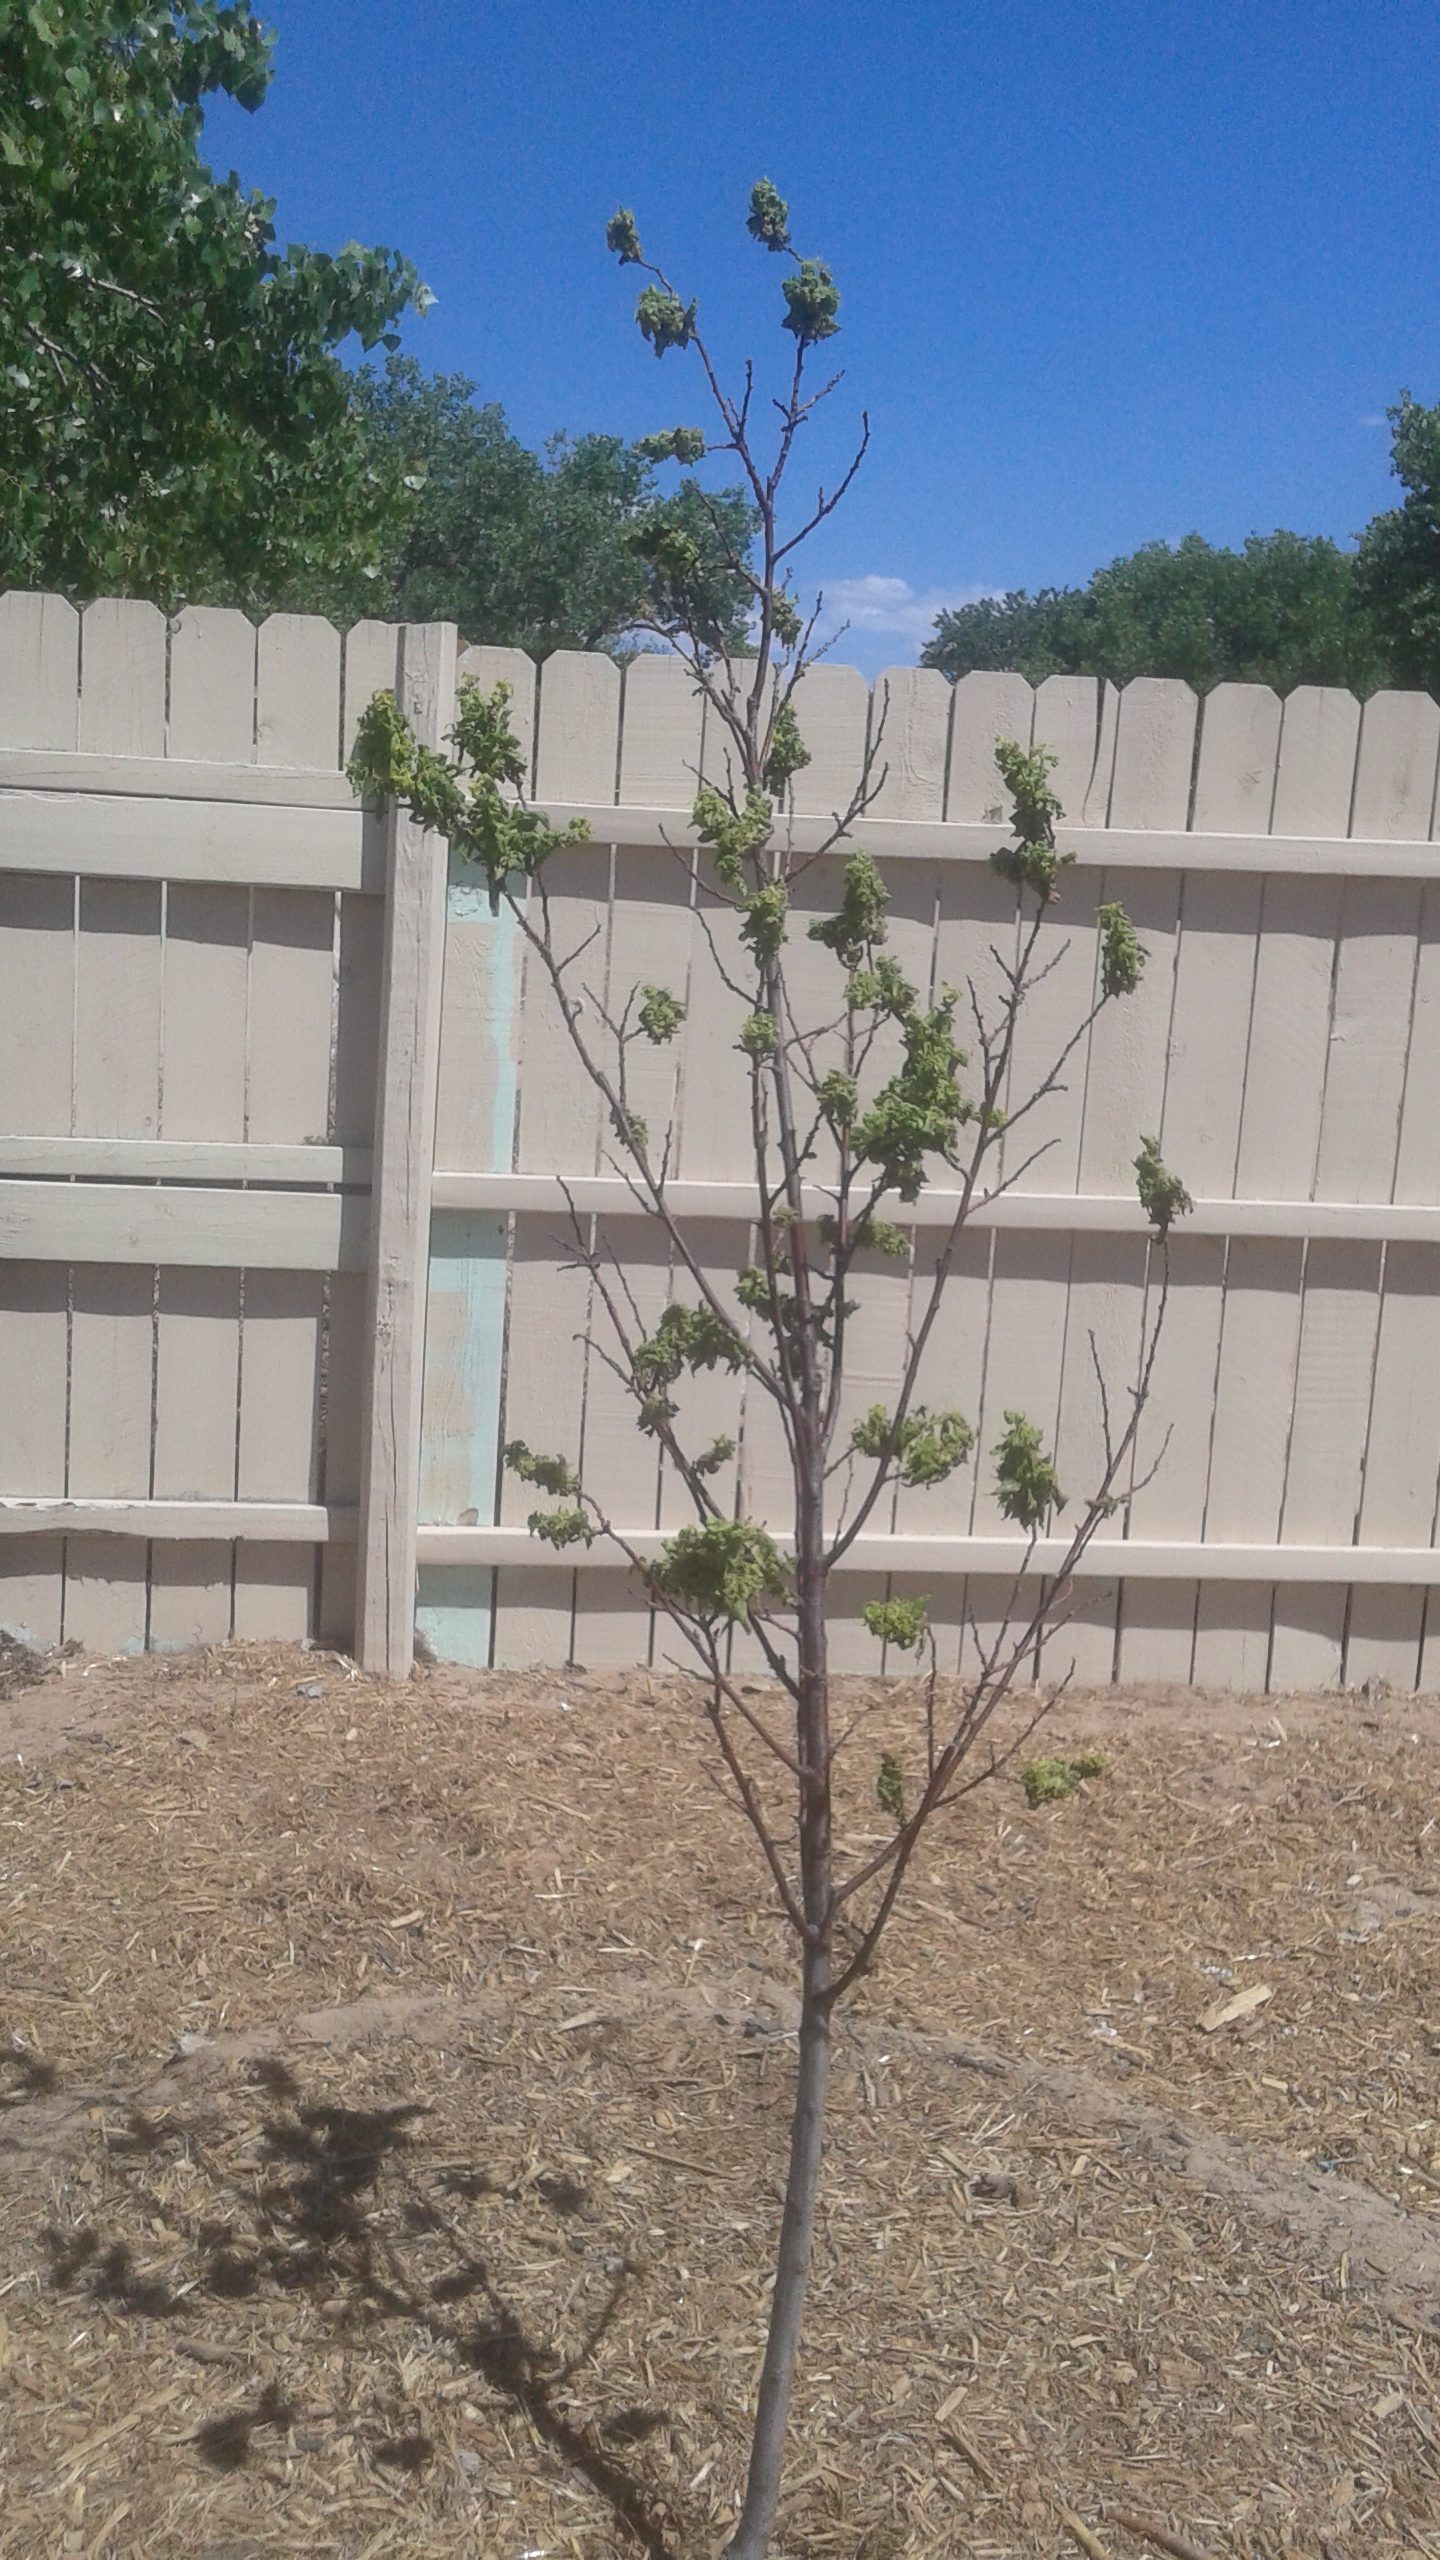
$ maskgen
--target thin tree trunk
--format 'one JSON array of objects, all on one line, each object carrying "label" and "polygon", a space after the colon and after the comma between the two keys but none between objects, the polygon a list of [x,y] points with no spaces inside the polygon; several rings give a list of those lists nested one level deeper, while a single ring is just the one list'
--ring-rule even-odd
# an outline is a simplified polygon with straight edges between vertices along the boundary
[{"label": "thin tree trunk", "polygon": [[806,1950],[796,2088],[785,2199],[769,2326],[744,2503],[735,2535],[726,2547],[725,2560],[768,2560],[782,2471],[791,2390],[800,2344],[819,2193],[830,2058],[830,1948],[823,1946]]}]

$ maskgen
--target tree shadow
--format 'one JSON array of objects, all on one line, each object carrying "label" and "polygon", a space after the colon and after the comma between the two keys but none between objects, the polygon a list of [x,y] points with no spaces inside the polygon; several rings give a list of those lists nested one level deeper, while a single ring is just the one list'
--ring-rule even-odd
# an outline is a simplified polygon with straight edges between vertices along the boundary
[{"label": "tree shadow", "polygon": [[[606,2299],[571,2354],[529,2331],[488,2260],[469,2246],[455,2216],[477,2200],[540,2204],[559,2221],[573,2223],[591,2208],[587,2191],[572,2177],[548,2174],[518,2184],[497,2179],[481,2162],[426,2163],[415,2141],[428,2110],[422,2102],[363,2107],[309,2100],[288,2064],[268,2060],[253,2067],[252,2080],[271,2102],[258,2128],[259,2172],[228,2167],[210,2120],[152,2119],[136,2111],[105,2135],[107,2153],[123,2173],[143,2180],[146,2217],[190,2253],[199,2273],[180,2292],[136,2266],[130,2244],[85,2226],[42,2233],[53,2288],[103,2303],[122,2315],[169,2319],[203,2295],[220,2304],[304,2292],[332,2313],[338,2300],[353,2318],[413,2323],[525,2417],[561,2465],[586,2482],[645,2560],[678,2560],[682,2521],[669,2495],[643,2477],[626,2457],[671,2425],[667,2411],[638,2406],[590,2418],[569,2405],[570,2387],[596,2354],[621,2305],[632,2270],[613,2260]],[[201,2460],[222,2473],[245,2468],[258,2430],[288,2428],[295,2414],[291,2398],[271,2383],[250,2406],[209,2419],[192,2438]],[[157,2153],[179,2150],[206,2169],[214,2208],[199,2214],[180,2209],[146,2174]],[[417,2421],[366,2445],[371,2458],[396,2473],[421,2473],[435,2448]],[[449,2241],[453,2260],[437,2274],[421,2270],[414,2252]],[[584,2248],[573,2231],[566,2246]]]}]

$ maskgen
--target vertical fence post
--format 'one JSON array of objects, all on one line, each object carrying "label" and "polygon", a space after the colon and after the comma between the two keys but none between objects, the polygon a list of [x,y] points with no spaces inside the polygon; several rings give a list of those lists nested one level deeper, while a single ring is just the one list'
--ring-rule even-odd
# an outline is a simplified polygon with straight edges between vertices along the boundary
[{"label": "vertical fence post", "polygon": [[[362,1668],[396,1680],[407,1678],[413,1666],[422,1382],[447,891],[446,844],[393,805],[386,817],[387,858],[369,1252],[366,1388],[362,1435],[356,1649]],[[451,624],[406,624],[401,633],[396,697],[420,743],[439,748],[453,717],[457,635]]]}]

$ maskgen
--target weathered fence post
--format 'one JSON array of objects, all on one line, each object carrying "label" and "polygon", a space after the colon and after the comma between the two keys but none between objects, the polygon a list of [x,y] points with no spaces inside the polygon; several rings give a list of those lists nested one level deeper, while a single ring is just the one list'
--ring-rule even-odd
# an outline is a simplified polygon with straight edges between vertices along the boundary
[{"label": "weathered fence post", "polygon": [[[393,1679],[407,1678],[413,1666],[422,1381],[447,889],[445,844],[392,806],[386,817],[386,890],[371,1202],[365,1406],[362,1431],[356,1649],[362,1668]],[[401,633],[396,697],[418,740],[438,748],[454,715],[457,633],[448,624],[406,624]]]}]

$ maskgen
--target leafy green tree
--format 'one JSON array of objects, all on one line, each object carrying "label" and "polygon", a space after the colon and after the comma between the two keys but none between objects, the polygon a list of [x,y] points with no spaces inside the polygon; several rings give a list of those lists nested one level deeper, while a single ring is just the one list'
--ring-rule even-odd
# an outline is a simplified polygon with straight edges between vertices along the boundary
[{"label": "leafy green tree", "polygon": [[1400,507],[1373,517],[1361,538],[1356,581],[1387,648],[1390,682],[1440,692],[1440,407],[1425,407],[1405,391],[1388,414],[1392,429],[1391,466],[1405,493]]},{"label": "leafy green tree", "polygon": [[1121,684],[1140,674],[1182,678],[1203,691],[1227,679],[1263,682],[1283,692],[1303,683],[1348,686],[1362,695],[1391,680],[1392,655],[1354,557],[1328,539],[1282,531],[1250,537],[1239,551],[1216,547],[1194,533],[1172,547],[1154,542],[1098,571],[1084,588],[1019,591],[941,613],[922,660],[954,678],[976,669],[1017,670],[1036,683],[1055,673],[1096,675]]},{"label": "leafy green tree", "polygon": [[[1168,1289],[1166,1231],[1187,1197],[1148,1138],[1137,1161],[1143,1211],[1154,1220],[1152,1318],[1138,1375],[1097,1394],[1102,1460],[1068,1503],[1040,1425],[1013,1407],[987,1456],[1000,1509],[1018,1528],[1014,1611],[966,1681],[942,1691],[923,1602],[871,1603],[864,1620],[875,1642],[929,1661],[895,1700],[913,1711],[909,1748],[884,1754],[871,1783],[888,1831],[841,1854],[833,1838],[833,1781],[851,1734],[832,1723],[827,1621],[853,1545],[895,1486],[936,1487],[972,1459],[976,1434],[966,1416],[921,1400],[921,1368],[963,1233],[980,1206],[1027,1171],[1026,1113],[1059,1082],[1099,1012],[1135,990],[1147,957],[1120,905],[1102,909],[1094,1001],[1027,1094],[1011,1077],[1017,1021],[1045,961],[1041,922],[1066,885],[1050,754],[1000,740],[996,758],[1012,804],[1012,840],[993,856],[1017,906],[992,960],[1001,989],[994,1005],[974,1004],[973,1056],[959,1042],[957,989],[911,980],[888,945],[885,879],[855,836],[885,770],[882,716],[848,806],[822,821],[795,819],[793,781],[810,760],[802,724],[815,618],[790,583],[796,551],[839,502],[866,449],[794,524],[781,518],[788,471],[805,424],[841,377],[810,385],[813,353],[838,332],[839,292],[827,266],[792,249],[785,202],[765,180],[752,191],[747,228],[768,253],[784,257],[781,324],[794,343],[774,406],[721,383],[697,311],[645,255],[630,212],[612,218],[609,245],[644,276],[635,319],[652,349],[689,352],[702,371],[716,430],[668,429],[655,441],[686,467],[717,451],[737,460],[757,517],[751,658],[740,658],[706,623],[699,562],[670,545],[668,631],[726,745],[730,780],[701,787],[692,812],[700,879],[733,910],[740,958],[711,957],[745,1014],[734,1048],[734,1110],[752,1135],[756,1260],[722,1283],[672,1198],[673,1130],[649,1126],[632,1105],[632,1061],[682,1030],[686,1001],[651,983],[602,999],[587,982],[591,961],[553,936],[546,874],[553,855],[585,840],[528,803],[505,690],[463,689],[449,756],[421,747],[385,693],[362,716],[351,772],[358,789],[404,805],[470,863],[511,918],[608,1113],[615,1165],[662,1233],[676,1294],[649,1333],[608,1236],[577,1215],[573,1243],[606,1325],[594,1348],[631,1395],[638,1429],[659,1442],[695,1514],[647,1561],[593,1493],[572,1456],[509,1445],[508,1467],[548,1499],[529,1515],[533,1535],[558,1548],[606,1537],[621,1550],[701,1669],[698,1700],[798,1951],[800,2018],[788,2176],[745,2495],[730,2560],[765,2560],[771,2542],[817,2211],[833,2018],[840,2000],[868,1972],[926,1827],[1010,1754],[970,1755],[1054,1623],[1032,1571],[1044,1536],[1051,1606],[1100,1525],[1126,1497]],[[792,1462],[788,1517],[749,1519],[720,1488],[733,1444],[688,1445],[679,1392],[689,1375],[717,1368],[744,1378],[746,1402],[773,1406]],[[847,1419],[844,1396],[855,1276],[875,1254],[904,1259],[912,1271],[911,1334],[894,1402]],[[801,931],[833,967],[830,994],[802,1013],[788,950]],[[881,1210],[914,1203],[937,1172],[951,1187],[948,1221],[920,1231]],[[748,1628],[774,1678],[769,1699],[727,1669],[733,1627]],[[779,421],[763,451],[751,411]]]},{"label": "leafy green tree", "polygon": [[403,494],[374,462],[337,351],[347,339],[390,344],[400,315],[426,298],[412,267],[392,251],[351,245],[336,255],[275,245],[272,203],[209,170],[200,155],[204,98],[220,92],[255,110],[269,83],[271,40],[244,0],[0,0],[0,584],[146,596],[168,606],[191,596],[262,610],[278,602],[328,609],[342,619],[372,609],[374,579]]},{"label": "leafy green tree", "polygon": [[603,434],[553,438],[541,457],[512,435],[499,405],[475,405],[472,384],[461,377],[425,377],[413,359],[391,356],[383,374],[364,373],[357,390],[378,471],[407,490],[407,519],[387,565],[383,611],[399,619],[453,619],[466,634],[543,655],[556,648],[611,648],[636,631],[667,624],[676,600],[665,567],[665,540],[693,545],[702,563],[701,615],[712,640],[739,644],[750,601],[749,581],[729,563],[749,553],[752,511],[742,489],[701,496],[689,481],[668,497],[658,493],[657,460],[671,459]]}]

